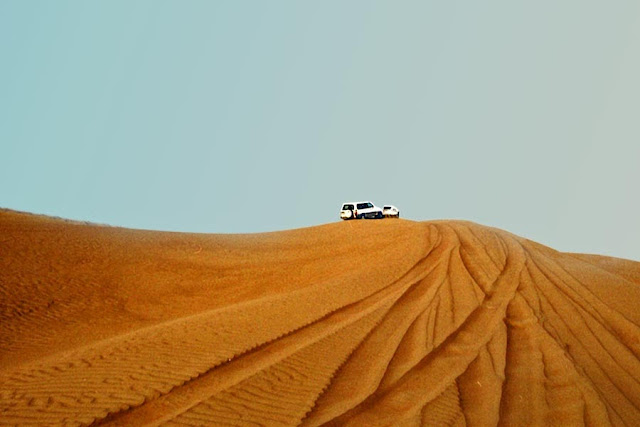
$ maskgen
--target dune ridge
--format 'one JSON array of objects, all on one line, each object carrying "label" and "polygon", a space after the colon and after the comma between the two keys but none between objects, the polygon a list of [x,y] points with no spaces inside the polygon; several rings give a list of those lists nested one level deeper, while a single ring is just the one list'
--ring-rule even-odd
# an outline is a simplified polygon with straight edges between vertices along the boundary
[{"label": "dune ridge", "polygon": [[640,417],[640,263],[594,255],[562,253],[507,232],[464,221],[349,221],[290,231],[249,235],[214,235],[147,231],[83,224],[0,209],[0,425],[408,425],[639,425]]}]

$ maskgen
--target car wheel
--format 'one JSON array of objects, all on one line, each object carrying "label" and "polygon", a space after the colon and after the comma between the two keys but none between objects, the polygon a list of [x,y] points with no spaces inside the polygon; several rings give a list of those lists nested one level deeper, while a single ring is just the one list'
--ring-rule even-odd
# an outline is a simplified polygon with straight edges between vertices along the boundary
[{"label": "car wheel", "polygon": [[383,217],[383,216],[382,212],[378,212],[376,216],[378,219],[382,219]]}]

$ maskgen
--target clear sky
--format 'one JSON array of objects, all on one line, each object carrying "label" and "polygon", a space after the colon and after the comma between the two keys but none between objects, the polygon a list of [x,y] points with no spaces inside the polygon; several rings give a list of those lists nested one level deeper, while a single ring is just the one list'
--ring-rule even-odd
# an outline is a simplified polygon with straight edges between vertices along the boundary
[{"label": "clear sky", "polygon": [[101,1],[0,1],[0,207],[137,228],[224,233],[272,231],[337,221],[341,202],[364,199],[398,205],[404,217],[417,220],[459,218],[501,228],[564,251],[598,253],[640,260],[640,4],[637,0],[437,1]]}]

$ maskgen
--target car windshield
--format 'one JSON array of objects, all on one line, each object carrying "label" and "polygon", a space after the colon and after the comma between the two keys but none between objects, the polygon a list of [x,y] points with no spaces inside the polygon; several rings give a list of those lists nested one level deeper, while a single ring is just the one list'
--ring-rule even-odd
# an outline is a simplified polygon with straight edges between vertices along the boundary
[{"label": "car windshield", "polygon": [[353,205],[349,204],[345,204],[344,206],[343,204],[342,210],[353,210]]},{"label": "car windshield", "polygon": [[359,203],[358,205],[357,203],[357,208],[360,209],[372,208],[374,206],[370,203]]},{"label": "car windshield", "polygon": [[384,210],[388,210],[392,209],[392,207],[387,205],[388,206],[384,206],[383,208]]}]

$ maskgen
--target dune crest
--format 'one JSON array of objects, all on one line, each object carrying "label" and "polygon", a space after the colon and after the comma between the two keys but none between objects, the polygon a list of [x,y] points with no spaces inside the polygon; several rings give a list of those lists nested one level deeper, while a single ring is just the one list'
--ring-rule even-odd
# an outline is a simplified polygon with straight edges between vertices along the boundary
[{"label": "dune crest", "polygon": [[592,255],[564,254],[503,231],[463,221],[412,222],[404,220],[350,221],[291,231],[250,235],[212,235],[145,231],[81,224],[0,209],[0,424],[141,425],[408,425],[639,425],[640,417],[640,263]]}]

